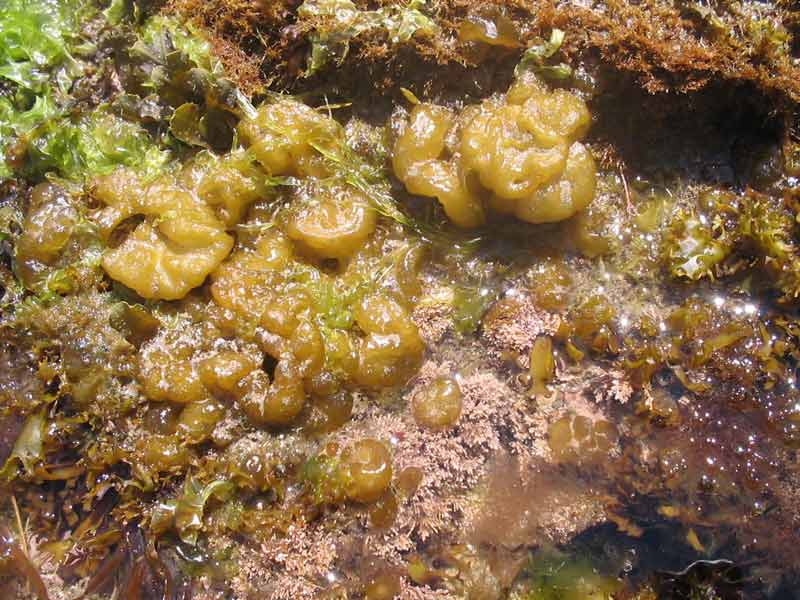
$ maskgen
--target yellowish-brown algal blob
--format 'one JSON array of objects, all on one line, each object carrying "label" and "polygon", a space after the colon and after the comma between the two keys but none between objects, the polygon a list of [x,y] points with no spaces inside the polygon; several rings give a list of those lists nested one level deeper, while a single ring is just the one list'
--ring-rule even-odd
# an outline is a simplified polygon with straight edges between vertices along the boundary
[{"label": "yellowish-brown algal blob", "polygon": [[376,529],[388,529],[395,523],[399,508],[397,499],[390,489],[371,505],[369,509],[369,523],[371,528]]},{"label": "yellowish-brown algal blob", "polygon": [[139,378],[146,396],[153,401],[165,401],[180,404],[187,404],[203,400],[208,397],[208,392],[202,383],[195,364],[191,359],[195,351],[192,346],[180,344],[152,344],[142,349],[139,360]]},{"label": "yellowish-brown algal blob", "polygon": [[613,449],[617,442],[618,432],[613,424],[605,420],[594,421],[586,416],[572,414],[568,414],[552,423],[548,431],[548,444],[555,458],[560,462],[580,463],[585,462],[592,463],[607,457],[609,451]]},{"label": "yellowish-brown algal blob", "polygon": [[198,196],[215,211],[218,218],[228,227],[232,227],[241,221],[248,207],[255,201],[268,195],[268,191],[263,175],[258,168],[244,152],[238,150],[220,159],[203,153],[185,168],[180,178],[187,188],[196,190]]},{"label": "yellowish-brown algal blob", "polygon": [[586,132],[590,124],[590,114],[584,102],[575,95],[563,90],[551,90],[528,73],[516,81],[504,97],[489,99],[478,105],[466,107],[457,117],[450,109],[429,104],[418,104],[412,111],[409,122],[393,148],[393,164],[395,173],[411,193],[438,199],[449,219],[461,227],[474,227],[484,223],[486,207],[503,214],[511,214],[529,223],[546,223],[564,220],[584,209],[595,197],[596,167],[589,150],[578,141]]},{"label": "yellowish-brown algal blob", "polygon": [[[275,227],[236,252],[212,274],[211,296],[218,306],[232,312],[242,331],[258,331],[255,341],[279,363],[274,382],[262,381],[267,374],[250,374],[257,382],[257,390],[247,391],[238,401],[255,424],[286,425],[298,416],[308,397],[331,398],[347,382],[372,387],[383,387],[401,384],[411,377],[421,363],[424,346],[408,311],[396,298],[404,294],[375,293],[355,297],[351,308],[333,295],[336,289],[349,291],[346,285],[336,288],[336,276],[324,273],[302,261],[302,254],[295,253],[294,241]],[[406,271],[417,265],[415,260],[398,260],[398,265],[388,271],[396,276],[388,282],[397,284],[398,293],[404,288],[413,289],[412,274]],[[331,314],[333,309],[353,315],[332,327],[329,323],[341,318],[338,312]],[[201,373],[211,381],[214,377],[211,367],[201,366]],[[291,382],[281,377],[288,369],[293,375]],[[312,408],[316,419],[328,420],[325,416]],[[318,423],[308,425],[312,429],[329,427]],[[206,385],[213,390],[221,386],[212,382]],[[419,255],[410,251],[398,258]],[[316,400],[311,406],[325,406]],[[334,416],[331,422],[336,424],[340,420]],[[319,308],[329,312],[320,315]]]},{"label": "yellowish-brown algal blob", "polygon": [[30,206],[22,227],[23,231],[16,243],[16,257],[17,273],[25,285],[30,288],[36,283],[40,275],[59,255],[68,243],[79,218],[79,214],[72,204],[68,195],[61,189],[51,183],[43,183],[34,187],[31,193]]},{"label": "yellowish-brown algal blob", "polygon": [[537,264],[530,274],[531,283],[529,289],[536,306],[548,311],[556,312],[567,308],[570,296],[570,290],[573,284],[569,266],[563,259],[548,257],[547,259]]},{"label": "yellowish-brown algal blob", "polygon": [[457,381],[450,377],[442,377],[436,379],[414,398],[413,405],[413,412],[415,420],[419,425],[431,429],[444,429],[452,426],[457,423],[462,411],[462,393]]},{"label": "yellowish-brown algal blob", "polygon": [[402,298],[408,304],[415,304],[423,293],[419,275],[428,252],[422,244],[410,244],[400,252],[399,259],[395,261],[391,270],[386,273],[383,280],[386,286],[394,291],[396,296]]},{"label": "yellowish-brown algal blob", "polygon": [[474,42],[511,49],[522,47],[519,29],[513,20],[499,12],[492,12],[488,9],[482,14],[476,14],[470,15],[462,21],[459,27],[458,36],[462,42]]},{"label": "yellowish-brown algal blob", "polygon": [[591,295],[571,309],[568,319],[563,320],[554,338],[565,342],[567,353],[575,360],[581,360],[587,350],[598,352],[610,351],[615,352],[619,350],[620,341],[614,327],[614,320],[617,315],[616,309],[605,295]]},{"label": "yellowish-brown algal blob", "polygon": [[182,407],[167,403],[152,403],[145,414],[143,424],[146,430],[151,433],[165,435],[169,435],[174,433],[178,426],[178,421]]},{"label": "yellowish-brown algal blob", "polygon": [[283,426],[292,423],[302,410],[305,404],[306,396],[300,370],[289,358],[281,361],[277,364],[272,381],[264,370],[258,369],[250,373],[240,384],[245,392],[237,401],[238,405],[242,408],[252,422],[258,425]]},{"label": "yellowish-brown algal blob", "polygon": [[309,319],[302,319],[294,330],[289,340],[288,349],[297,364],[302,375],[306,378],[309,391],[314,389],[313,379],[314,375],[319,374],[325,365],[325,344],[317,324]]},{"label": "yellowish-brown algal blob", "polygon": [[200,379],[206,388],[217,396],[224,397],[229,396],[238,397],[242,391],[238,383],[257,367],[251,358],[244,354],[232,351],[221,351],[199,362],[198,369]]},{"label": "yellowish-brown algal blob", "polygon": [[424,475],[422,469],[418,467],[410,466],[402,470],[398,475],[396,483],[396,487],[399,494],[405,497],[410,497],[415,494],[422,482]]},{"label": "yellowish-brown algal blob", "polygon": [[346,390],[341,390],[330,395],[312,397],[309,410],[302,426],[303,431],[312,434],[322,434],[334,431],[348,422],[352,416],[353,404],[352,394]]},{"label": "yellowish-brown algal blob", "polygon": [[535,341],[531,350],[530,357],[530,366],[531,390],[534,394],[547,394],[547,389],[546,384],[552,380],[555,374],[555,361],[553,353],[552,342],[550,338],[545,336],[540,336]]},{"label": "yellowish-brown algal blob", "polygon": [[483,203],[475,188],[474,181],[469,180],[461,161],[448,158],[447,134],[456,124],[456,115],[447,108],[429,104],[419,104],[412,111],[409,122],[395,144],[393,155],[394,172],[410,193],[437,198],[449,219],[458,225],[467,228],[479,226],[485,221]]},{"label": "yellowish-brown algal blob", "polygon": [[238,488],[247,490],[260,491],[265,491],[273,485],[272,470],[262,450],[258,449],[236,455],[231,458],[228,469],[230,478]]},{"label": "yellowish-brown algal blob", "polygon": [[186,405],[181,412],[178,422],[177,433],[189,443],[199,443],[204,441],[211,435],[216,425],[225,417],[225,406],[215,399],[208,399],[203,401],[193,402]]},{"label": "yellowish-brown algal blob", "polygon": [[661,389],[656,389],[645,394],[643,398],[637,405],[637,413],[649,417],[653,422],[665,427],[673,427],[679,424],[681,420],[681,415],[678,403],[674,398]]},{"label": "yellowish-brown algal blob", "polygon": [[[262,332],[257,339],[264,351],[279,362],[274,382],[265,381],[266,373],[252,375],[254,388],[240,395],[247,414],[259,424],[285,425],[298,414],[303,405],[306,393],[333,394],[338,390],[341,380],[350,378],[357,368],[355,341],[347,331],[329,332],[327,339],[323,339],[317,320],[318,316],[314,306],[314,281],[309,285],[297,280],[306,275],[324,277],[317,272],[305,269],[295,256],[291,241],[279,231],[274,230],[259,238],[252,247],[235,252],[212,276],[211,295],[217,305],[232,312],[241,329],[250,330],[256,327]],[[326,359],[330,352],[337,357],[337,375],[333,374]],[[290,382],[283,376],[289,371],[296,380]],[[240,392],[246,388],[238,385]]]},{"label": "yellowish-brown algal blob", "polygon": [[238,126],[239,136],[267,173],[276,176],[282,175],[309,176],[324,178],[330,174],[323,155],[316,148],[324,149],[341,142],[344,137],[343,129],[335,120],[301,103],[286,98],[260,106],[255,117],[242,120]]},{"label": "yellowish-brown algal blob", "polygon": [[401,591],[400,578],[396,575],[387,573],[377,575],[370,580],[365,587],[364,594],[366,600],[392,600],[400,595]]},{"label": "yellowish-brown algal blob", "polygon": [[139,459],[145,467],[157,472],[162,472],[181,469],[186,467],[192,457],[192,453],[173,435],[154,435],[142,438],[137,446],[136,457],[138,463]]},{"label": "yellowish-brown algal blob", "polygon": [[355,321],[366,335],[361,341],[359,347],[359,359],[356,381],[363,385],[373,387],[387,387],[404,383],[415,373],[422,361],[424,346],[418,331],[407,310],[391,297],[381,294],[374,294],[366,297],[355,309]]},{"label": "yellowish-brown algal blob", "polygon": [[[178,173],[145,186],[131,171],[121,170],[94,182],[93,193],[105,205],[93,215],[109,246],[103,261],[108,274],[148,298],[178,299],[210,277],[210,306],[193,295],[182,302],[195,318],[205,322],[213,336],[235,336],[257,345],[276,366],[272,372],[255,356],[228,350],[207,353],[207,347],[166,343],[146,344],[139,358],[139,379],[148,400],[185,406],[179,414],[170,416],[173,432],[188,444],[206,441],[226,414],[225,404],[234,403],[255,426],[283,427],[296,424],[312,434],[337,429],[351,415],[352,401],[342,387],[354,384],[375,388],[404,384],[420,366],[425,348],[409,312],[421,289],[418,278],[423,249],[400,238],[387,257],[383,240],[395,231],[377,228],[378,214],[364,193],[329,177],[324,151],[344,143],[342,129],[333,119],[294,101],[282,100],[262,106],[255,117],[241,121],[239,131],[248,149],[220,157],[202,152]],[[302,178],[302,185],[283,196],[284,202],[270,203],[266,175]],[[176,239],[207,240],[208,246],[198,247],[188,268],[173,269],[161,255],[185,254]],[[136,255],[134,245],[142,228],[158,242],[147,248],[159,254],[158,260]],[[233,238],[226,231],[236,228],[238,243],[232,255]],[[140,218],[132,228],[126,222],[131,216]],[[135,260],[143,260],[142,269],[132,269]],[[372,275],[380,267],[380,285]]]},{"label": "yellowish-brown algal blob", "polygon": [[295,207],[290,216],[287,231],[289,237],[296,242],[305,253],[321,259],[346,259],[357,251],[375,230],[377,219],[377,215],[367,199],[361,193],[351,189],[341,188],[326,191],[327,193],[309,199]]},{"label": "yellowish-brown algal blob", "polygon": [[372,439],[365,439],[357,442],[351,447],[345,450],[342,457],[347,483],[346,494],[349,499],[358,502],[366,503],[375,502],[388,490],[392,477],[392,465],[391,456],[388,449],[382,442]]},{"label": "yellowish-brown algal blob", "polygon": [[239,318],[258,323],[269,308],[273,316],[267,316],[264,325],[276,334],[288,337],[297,325],[298,319],[303,313],[303,308],[294,294],[278,294],[278,287],[285,282],[284,272],[287,271],[293,255],[293,251],[290,241],[278,231],[269,231],[255,243],[254,247],[241,249],[236,252],[212,274],[211,294],[216,304],[235,313]]},{"label": "yellowish-brown algal blob", "polygon": [[[146,186],[131,171],[119,170],[97,180],[94,186],[94,196],[105,205],[95,216],[101,232],[111,244],[102,257],[102,266],[109,276],[137,292],[140,296],[150,299],[173,300],[182,298],[192,289],[202,284],[209,273],[221,263],[233,247],[234,240],[226,231],[225,224],[218,219],[213,209],[192,191],[185,189],[167,177]],[[137,216],[145,217],[120,244],[115,246],[111,235],[124,221]]]}]

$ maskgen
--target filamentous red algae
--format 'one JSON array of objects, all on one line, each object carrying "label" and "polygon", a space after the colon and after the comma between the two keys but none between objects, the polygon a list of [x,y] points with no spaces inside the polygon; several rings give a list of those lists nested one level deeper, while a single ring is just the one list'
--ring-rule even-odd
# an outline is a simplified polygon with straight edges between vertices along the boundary
[{"label": "filamentous red algae", "polygon": [[[314,598],[341,585],[353,585],[352,575],[366,571],[365,564],[379,561],[384,570],[404,572],[408,556],[424,548],[443,548],[465,543],[511,549],[533,544],[563,544],[578,533],[604,521],[607,498],[596,489],[553,466],[546,440],[548,424],[554,419],[552,410],[534,411],[527,395],[515,391],[491,373],[459,374],[455,363],[428,361],[421,368],[404,398],[403,407],[389,411],[365,397],[356,402],[352,420],[325,442],[345,446],[364,436],[387,441],[393,452],[393,467],[399,474],[408,469],[418,469],[422,479],[412,493],[398,498],[397,512],[391,525],[385,530],[371,528],[368,513],[354,508],[326,514],[325,519],[292,525],[285,534],[242,549],[236,583],[242,597]],[[445,431],[430,431],[415,423],[411,408],[413,397],[438,377],[455,375],[463,395],[463,410],[457,425]],[[588,387],[581,395],[568,391],[557,412],[597,410]],[[404,581],[401,599],[452,597],[446,590],[409,586]]]},{"label": "filamentous red algae", "polygon": [[[516,26],[522,48],[537,38],[546,38],[554,27],[567,33],[561,50],[577,64],[594,55],[616,70],[632,73],[649,92],[692,91],[716,81],[750,82],[770,95],[782,96],[794,102],[800,100],[800,79],[791,40],[800,20],[796,7],[786,3],[764,4],[749,2],[732,2],[713,7],[698,3],[676,4],[657,0],[644,3],[613,0],[590,6],[549,1],[535,2],[528,0],[477,2],[462,0],[434,0],[425,10],[435,16],[441,32],[411,39],[412,54],[396,53],[387,46],[387,37],[370,33],[355,37],[347,61],[395,64],[384,70],[388,79],[396,75],[405,60],[411,69],[450,63],[475,65],[476,56],[491,62],[496,55],[471,52],[470,43],[458,40],[462,22],[476,15],[490,20],[501,15]],[[263,72],[276,83],[300,76],[306,63],[309,41],[318,24],[297,18],[297,8],[301,3],[294,0],[266,3],[255,0],[240,0],[234,4],[219,1],[198,3],[193,0],[178,0],[167,8],[196,21],[214,36],[229,40],[261,59]],[[367,10],[367,2],[355,2],[354,7]]]}]

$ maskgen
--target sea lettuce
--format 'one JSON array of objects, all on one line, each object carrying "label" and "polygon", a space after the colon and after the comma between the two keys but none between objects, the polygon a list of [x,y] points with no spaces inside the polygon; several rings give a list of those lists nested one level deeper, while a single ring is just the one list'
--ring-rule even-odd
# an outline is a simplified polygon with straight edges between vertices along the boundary
[{"label": "sea lettuce", "polygon": [[74,0],[5,0],[0,7],[0,78],[10,81],[23,89],[38,93],[46,91],[53,70],[60,68],[67,69],[76,68],[77,64],[70,51],[70,46],[76,42],[76,30],[81,19],[86,17],[88,9]]},{"label": "sea lettuce", "polygon": [[[156,138],[133,117],[113,103],[87,109],[71,95],[73,82],[84,73],[83,62],[76,58],[93,46],[80,35],[82,25],[92,19],[106,19],[110,24],[124,17],[124,11],[108,10],[101,14],[96,3],[73,0],[10,0],[0,4],[0,180],[18,174],[37,181],[49,173],[75,181],[110,172],[118,166],[134,167],[145,175],[155,174],[165,166],[170,157],[168,137]],[[235,87],[221,84],[222,67],[212,57],[208,41],[169,17],[156,16],[148,19],[138,29],[131,23],[116,25],[121,35],[136,34],[136,41],[126,49],[120,60],[135,71],[135,77],[125,80],[159,98],[158,121],[171,113],[170,99],[195,96],[202,100],[212,96],[215,107],[235,104]],[[139,98],[134,94],[122,94],[126,98]],[[179,90],[174,82],[185,82]]]},{"label": "sea lettuce", "polygon": [[0,179],[12,175],[12,161],[5,157],[13,140],[28,133],[35,127],[60,113],[57,97],[63,95],[71,80],[81,72],[80,63],[72,56],[71,48],[82,42],[76,32],[80,22],[90,14],[90,9],[74,0],[6,0],[0,4]]},{"label": "sea lettuce", "polygon": [[163,169],[170,157],[169,151],[159,148],[148,132],[139,126],[102,109],[76,119],[67,118],[51,120],[37,132],[37,136],[30,141],[26,171],[30,176],[37,177],[47,172],[55,172],[65,178],[76,181],[92,176],[110,173],[118,166],[132,167],[146,176],[155,175]]},{"label": "sea lettuce", "polygon": [[172,18],[157,15],[152,17],[145,22],[142,29],[140,39],[135,46],[136,52],[147,54],[157,62],[166,63],[169,55],[174,52],[185,55],[186,59],[199,68],[221,74],[221,64],[212,56],[210,43],[203,35],[188,24],[184,25]]}]

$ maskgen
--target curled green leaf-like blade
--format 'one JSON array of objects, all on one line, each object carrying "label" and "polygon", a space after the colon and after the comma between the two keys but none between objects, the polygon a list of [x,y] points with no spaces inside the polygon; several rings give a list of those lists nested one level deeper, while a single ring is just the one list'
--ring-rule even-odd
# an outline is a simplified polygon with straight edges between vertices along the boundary
[{"label": "curled green leaf-like blade", "polygon": [[561,47],[564,41],[565,33],[561,30],[557,29],[553,29],[549,40],[540,44],[535,45],[529,48],[524,52],[520,61],[515,70],[515,76],[518,77],[528,70],[551,79],[565,79],[572,75],[572,70],[570,66],[563,63],[552,65],[544,64],[548,59],[552,58]]},{"label": "curled green leaf-like blade", "polygon": [[714,268],[727,258],[732,248],[732,243],[721,229],[693,214],[681,212],[676,215],[670,229],[666,242],[666,256],[668,257],[670,270],[674,276],[696,280],[713,275]]},{"label": "curled green leaf-like blade", "polygon": [[186,481],[183,493],[175,505],[174,515],[175,527],[182,541],[194,545],[197,541],[198,535],[202,527],[202,521],[206,503],[213,496],[224,500],[234,489],[233,483],[223,480],[216,480],[204,486],[194,478],[190,477]]},{"label": "curled green leaf-like blade", "polygon": [[197,146],[207,147],[208,145],[205,139],[206,135],[202,121],[202,113],[199,106],[193,103],[185,103],[177,108],[170,120],[170,131],[175,138],[187,144]]},{"label": "curled green leaf-like blade", "polygon": [[15,477],[20,465],[28,475],[33,472],[35,465],[43,459],[44,449],[43,443],[46,421],[43,411],[29,415],[15,443],[11,454],[0,472],[0,478],[11,479]]}]

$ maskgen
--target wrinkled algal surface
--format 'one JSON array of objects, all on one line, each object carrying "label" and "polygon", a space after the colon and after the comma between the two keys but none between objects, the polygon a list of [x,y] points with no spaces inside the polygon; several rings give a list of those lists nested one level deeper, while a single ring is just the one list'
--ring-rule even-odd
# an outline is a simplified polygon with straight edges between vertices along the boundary
[{"label": "wrinkled algal surface", "polygon": [[6,0],[0,4],[0,598],[12,600],[387,600],[800,599],[800,396],[796,381],[800,347],[800,11],[792,2],[629,2],[265,0]]}]

